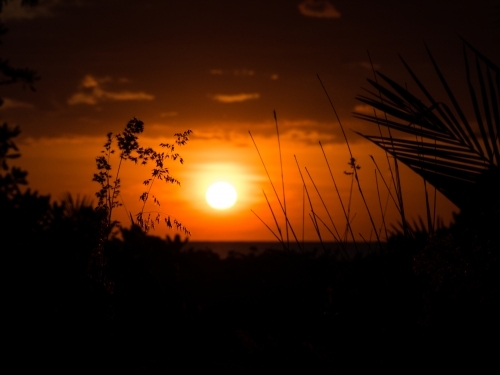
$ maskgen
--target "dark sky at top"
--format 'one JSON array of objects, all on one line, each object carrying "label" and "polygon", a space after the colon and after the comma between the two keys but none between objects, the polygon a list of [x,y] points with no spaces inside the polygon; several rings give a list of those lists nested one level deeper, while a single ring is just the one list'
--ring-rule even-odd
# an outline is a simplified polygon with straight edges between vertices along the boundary
[{"label": "dark sky at top", "polygon": [[500,61],[500,31],[498,1],[411,1],[389,0],[372,1],[254,0],[167,1],[99,0],[44,0],[34,9],[17,8],[15,0],[6,6],[1,16],[10,31],[2,40],[1,52],[14,66],[35,68],[41,77],[35,94],[18,86],[3,87],[2,97],[7,100],[0,114],[3,120],[22,125],[23,136],[102,135],[109,130],[118,130],[133,115],[151,124],[208,129],[228,127],[246,132],[251,125],[256,132],[268,131],[258,124],[272,122],[272,110],[276,110],[286,126],[301,128],[314,127],[321,132],[330,132],[334,117],[316,76],[320,74],[344,122],[352,121],[350,115],[357,103],[354,98],[367,84],[365,79],[372,76],[367,55],[369,51],[376,68],[397,80],[410,80],[397,56],[399,52],[423,79],[433,84],[436,80],[424,46],[426,42],[453,84],[463,77],[463,59],[459,34],[496,62]]}]

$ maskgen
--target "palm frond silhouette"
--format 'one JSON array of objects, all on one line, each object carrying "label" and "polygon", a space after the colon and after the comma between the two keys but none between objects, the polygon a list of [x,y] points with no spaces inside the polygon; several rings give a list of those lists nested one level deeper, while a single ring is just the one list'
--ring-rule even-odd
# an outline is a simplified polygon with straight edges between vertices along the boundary
[{"label": "palm frond silhouette", "polygon": [[[428,47],[426,49],[439,80],[447,95],[448,103],[437,101],[416,75],[402,57],[401,60],[428,103],[424,104],[422,100],[402,86],[380,72],[375,73],[382,81],[367,79],[377,92],[368,91],[368,95],[359,95],[356,99],[374,108],[374,114],[353,113],[355,117],[374,123],[387,130],[387,134],[373,135],[358,134],[374,143],[418,174],[437,189],[460,209],[476,206],[481,202],[498,202],[500,148],[499,144],[500,122],[500,68],[464,40],[462,38],[465,63],[466,83],[475,117],[473,122],[466,118],[464,109],[458,102]],[[471,53],[474,60],[472,67],[469,61]],[[382,117],[375,110],[382,112]]]}]

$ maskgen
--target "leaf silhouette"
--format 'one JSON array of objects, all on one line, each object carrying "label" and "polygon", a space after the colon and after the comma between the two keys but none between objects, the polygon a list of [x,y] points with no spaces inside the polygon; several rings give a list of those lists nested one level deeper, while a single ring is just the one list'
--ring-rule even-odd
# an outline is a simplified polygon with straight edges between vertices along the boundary
[{"label": "leaf silhouette", "polygon": [[[401,58],[402,62],[426,100],[428,104],[406,88],[379,72],[375,75],[381,80],[367,80],[377,92],[366,91],[367,95],[358,95],[356,99],[374,108],[374,114],[354,113],[355,117],[377,124],[381,128],[388,130],[388,135],[380,134],[376,136],[357,133],[375,144],[417,173],[436,188],[459,208],[463,209],[484,202],[498,202],[498,194],[495,189],[500,186],[499,170],[500,150],[499,144],[500,122],[500,68],[462,39],[465,64],[466,86],[470,96],[470,103],[475,117],[473,122],[469,121],[427,46],[426,49],[439,80],[447,95],[448,103],[437,101],[405,61]],[[474,60],[474,69],[469,63],[471,53]],[[382,112],[384,117],[380,117],[375,110]]]}]

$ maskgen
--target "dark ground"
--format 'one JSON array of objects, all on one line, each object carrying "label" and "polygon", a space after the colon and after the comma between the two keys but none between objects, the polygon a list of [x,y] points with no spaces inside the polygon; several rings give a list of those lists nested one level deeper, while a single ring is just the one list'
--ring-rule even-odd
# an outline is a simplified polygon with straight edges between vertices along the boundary
[{"label": "dark ground", "polygon": [[133,231],[124,231],[124,240],[107,242],[104,248],[105,264],[89,266],[89,251],[68,242],[53,242],[53,247],[31,248],[5,262],[7,276],[4,330],[9,333],[3,336],[8,358],[13,359],[17,369],[46,369],[59,372],[127,372],[152,373],[169,371],[209,371],[242,373],[298,371],[344,373],[366,370],[392,372],[433,369],[478,371],[493,366],[498,369],[499,272],[496,251],[486,245],[479,249],[457,248],[456,243],[445,236],[424,246],[395,237],[383,250],[347,261],[319,252],[300,254],[276,250],[244,255],[234,253],[224,259],[209,251],[196,251],[179,241],[165,240]]}]

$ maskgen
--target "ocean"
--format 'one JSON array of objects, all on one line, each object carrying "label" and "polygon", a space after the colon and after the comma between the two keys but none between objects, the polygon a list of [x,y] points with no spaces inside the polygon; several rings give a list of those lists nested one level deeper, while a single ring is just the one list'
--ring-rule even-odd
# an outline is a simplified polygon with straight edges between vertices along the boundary
[{"label": "ocean", "polygon": [[[225,241],[214,241],[210,242],[196,241],[185,243],[182,249],[184,251],[210,251],[218,255],[223,259],[231,255],[248,255],[250,254],[259,255],[267,251],[285,251],[282,244],[278,242],[247,242]],[[304,252],[313,253],[320,255],[324,253],[324,249],[331,253],[339,255],[342,250],[337,242],[325,242],[322,244],[319,242],[305,242],[300,244]],[[349,242],[343,244],[345,250],[351,258],[358,254],[363,256],[378,251],[378,243],[355,243]],[[290,243],[290,250],[296,252],[301,251],[296,243]]]}]

